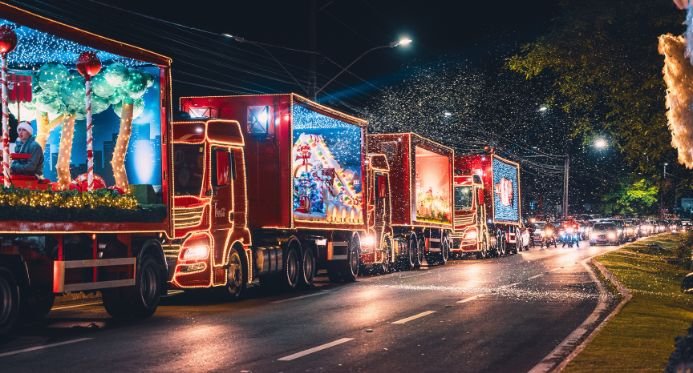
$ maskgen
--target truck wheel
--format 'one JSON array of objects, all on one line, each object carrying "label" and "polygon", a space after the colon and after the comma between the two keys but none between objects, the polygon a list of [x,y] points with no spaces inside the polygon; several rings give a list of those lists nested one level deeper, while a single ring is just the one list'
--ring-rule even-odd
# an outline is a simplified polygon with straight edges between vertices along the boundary
[{"label": "truck wheel", "polygon": [[423,262],[424,258],[425,244],[424,240],[420,239],[417,239],[416,251],[415,252],[416,254],[414,258],[414,267],[416,268],[420,268]]},{"label": "truck wheel", "polygon": [[288,249],[284,258],[281,282],[284,287],[289,290],[294,289],[297,287],[299,279],[299,274],[300,270],[298,257],[299,253],[294,245],[290,245]]},{"label": "truck wheel", "polygon": [[391,263],[392,242],[389,237],[385,237],[384,240],[383,251],[383,255],[382,262],[379,267],[379,271],[384,274],[389,273],[391,270],[390,261]]},{"label": "truck wheel", "polygon": [[316,265],[315,258],[312,248],[309,247],[304,250],[301,262],[301,271],[300,275],[301,285],[305,287],[312,287],[314,282],[315,272]]},{"label": "truck wheel", "polygon": [[241,254],[237,249],[233,248],[229,254],[229,259],[226,277],[226,283],[224,287],[220,289],[224,297],[231,300],[236,300],[242,297],[247,285],[246,280],[246,268],[242,259]]},{"label": "truck wheel", "polygon": [[20,303],[20,294],[19,287],[14,277],[11,272],[3,268],[0,268],[0,336],[7,334],[12,331],[16,324],[19,317]]},{"label": "truck wheel", "polygon": [[439,264],[444,265],[446,264],[449,259],[450,251],[450,244],[448,239],[447,236],[444,236],[441,243],[441,250]]},{"label": "truck wheel", "polygon": [[404,257],[403,261],[403,265],[404,269],[408,270],[412,270],[415,266],[416,249],[417,243],[416,239],[413,234],[408,240],[406,255]]},{"label": "truck wheel", "polygon": [[149,317],[155,312],[160,300],[160,296],[162,291],[162,273],[159,262],[152,255],[145,255],[137,269],[136,279],[136,283],[134,287],[106,289],[102,292],[104,305],[107,311],[113,318],[126,320],[131,319],[139,319]]},{"label": "truck wheel", "polygon": [[500,257],[506,255],[506,244],[505,240],[503,236],[500,236],[497,241],[498,241],[496,249],[496,253],[498,257]]},{"label": "truck wheel", "polygon": [[357,235],[353,235],[352,239],[349,242],[349,247],[348,251],[347,258],[342,275],[344,282],[354,282],[358,278],[360,265],[360,242]]}]

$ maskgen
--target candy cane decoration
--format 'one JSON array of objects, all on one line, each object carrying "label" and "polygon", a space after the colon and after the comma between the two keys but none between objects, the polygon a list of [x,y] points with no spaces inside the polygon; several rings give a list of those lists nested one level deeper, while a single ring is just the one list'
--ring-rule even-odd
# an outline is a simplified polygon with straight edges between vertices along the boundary
[{"label": "candy cane decoration", "polygon": [[86,128],[87,164],[87,191],[92,192],[94,188],[94,174],[93,170],[94,166],[93,155],[93,137],[92,106],[91,93],[92,95],[91,82],[91,77],[95,76],[100,71],[101,67],[100,61],[94,52],[84,52],[80,54],[77,63],[77,70],[85,79],[86,101]]},{"label": "candy cane decoration", "polygon": [[7,54],[13,50],[17,43],[17,37],[12,27],[8,25],[2,25],[0,28],[0,49],[1,71],[0,77],[2,109],[2,160],[3,184],[5,188],[11,187],[10,172],[9,133],[9,110],[8,105],[7,68]]},{"label": "candy cane decoration", "polygon": [[7,72],[7,58],[6,53],[1,53],[0,57],[2,65],[1,70],[2,100],[2,159],[4,188],[8,188],[11,186],[10,175],[10,163],[9,140],[10,137],[9,132],[9,113],[7,97],[8,99]]}]

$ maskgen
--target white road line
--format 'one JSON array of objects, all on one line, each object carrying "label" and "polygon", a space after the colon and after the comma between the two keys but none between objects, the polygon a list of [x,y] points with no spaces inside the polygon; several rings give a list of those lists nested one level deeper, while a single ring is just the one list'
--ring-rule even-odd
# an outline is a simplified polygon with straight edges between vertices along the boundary
[{"label": "white road line", "polygon": [[315,347],[293,354],[277,359],[280,361],[291,361],[313,353],[321,351],[353,340],[355,338],[343,338]]},{"label": "white road line", "polygon": [[288,302],[316,296],[327,294],[330,291],[321,291],[319,292],[318,292],[301,296],[284,299],[271,302],[271,303],[276,304]]},{"label": "white road line", "polygon": [[0,357],[5,357],[24,353],[55,347],[70,344],[76,343],[94,339],[92,338],[79,338],[81,339],[70,340],[62,342],[45,345],[32,347],[19,350],[2,353],[0,353]]},{"label": "white road line", "polygon": [[532,280],[543,276],[543,274],[539,274],[528,278],[528,280]]},{"label": "white road line", "polygon": [[74,305],[66,306],[53,307],[51,310],[60,310],[76,308],[94,305],[100,305],[103,303],[101,302],[95,302],[91,303],[87,303]]},{"label": "white road line", "polygon": [[500,286],[499,289],[503,289],[512,287],[516,286],[520,284],[520,282],[515,282],[517,283],[513,283],[506,285]]},{"label": "white road line", "polygon": [[562,267],[559,267],[552,269],[548,272],[553,272],[558,271],[564,268]]},{"label": "white road line", "polygon": [[423,317],[427,316],[431,314],[435,313],[435,311],[425,311],[418,314],[402,319],[392,322],[392,324],[404,324],[410,321]]},{"label": "white road line", "polygon": [[476,295],[463,299],[459,301],[456,302],[459,304],[466,303],[480,298],[484,296],[483,294],[480,294]]}]

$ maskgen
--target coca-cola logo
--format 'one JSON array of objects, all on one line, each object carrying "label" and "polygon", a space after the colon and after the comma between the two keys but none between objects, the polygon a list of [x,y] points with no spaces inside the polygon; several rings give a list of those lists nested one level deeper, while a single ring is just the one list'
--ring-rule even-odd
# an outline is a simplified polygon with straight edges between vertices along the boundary
[{"label": "coca-cola logo", "polygon": [[513,185],[512,181],[506,178],[501,178],[499,182],[495,186],[494,191],[499,197],[500,201],[503,206],[511,206],[513,199]]}]

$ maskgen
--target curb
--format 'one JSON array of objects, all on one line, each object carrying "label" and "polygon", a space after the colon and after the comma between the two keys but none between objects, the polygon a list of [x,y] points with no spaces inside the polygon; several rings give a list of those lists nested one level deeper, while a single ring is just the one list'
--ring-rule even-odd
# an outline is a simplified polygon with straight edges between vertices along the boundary
[{"label": "curb", "polygon": [[[593,259],[620,249],[621,247],[584,259],[581,263],[597,286],[599,291],[599,300],[591,314],[553,350],[528,372],[532,373],[560,372],[583,351],[605,325],[610,320],[631,300],[632,294],[602,265]],[[590,264],[594,266],[607,281],[614,285],[622,297],[619,303],[607,316],[602,318],[603,313],[607,311],[609,307],[608,301],[609,295],[602,282],[596,275]]]}]

